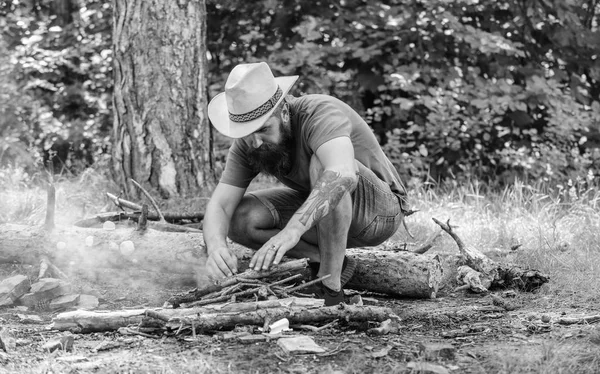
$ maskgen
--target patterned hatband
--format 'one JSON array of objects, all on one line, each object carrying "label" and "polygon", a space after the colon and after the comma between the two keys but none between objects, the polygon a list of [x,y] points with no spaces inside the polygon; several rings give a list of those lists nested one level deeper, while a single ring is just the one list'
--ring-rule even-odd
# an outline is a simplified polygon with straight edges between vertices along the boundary
[{"label": "patterned hatband", "polygon": [[278,86],[277,90],[273,96],[266,102],[257,108],[249,112],[242,114],[235,114],[229,113],[229,117],[231,121],[241,123],[248,122],[260,117],[270,111],[275,105],[281,97],[283,93],[280,87]]}]

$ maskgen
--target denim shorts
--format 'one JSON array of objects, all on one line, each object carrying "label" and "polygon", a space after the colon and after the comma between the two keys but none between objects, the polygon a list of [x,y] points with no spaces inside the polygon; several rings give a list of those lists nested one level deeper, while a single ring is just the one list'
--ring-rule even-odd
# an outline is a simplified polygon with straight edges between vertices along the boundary
[{"label": "denim shorts", "polygon": [[[382,243],[396,232],[404,217],[398,197],[392,192],[388,184],[381,180],[369,169],[359,162],[358,185],[352,194],[353,208],[353,216],[348,236],[347,248],[374,246]],[[272,214],[277,228],[283,229],[287,223],[308,197],[309,193],[297,191],[286,187],[273,188],[250,192],[249,194],[257,198]],[[315,226],[310,230],[316,230]]]}]

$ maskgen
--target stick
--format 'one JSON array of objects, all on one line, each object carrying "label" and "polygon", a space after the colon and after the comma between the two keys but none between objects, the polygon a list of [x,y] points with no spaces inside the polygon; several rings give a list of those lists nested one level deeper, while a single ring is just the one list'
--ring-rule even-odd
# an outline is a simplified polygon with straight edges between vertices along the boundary
[{"label": "stick", "polygon": [[113,202],[117,207],[122,208],[124,207],[135,210],[141,210],[142,206],[118,197],[110,193],[106,193],[106,194]]},{"label": "stick", "polygon": [[139,188],[150,201],[153,206],[155,209],[159,217],[159,221],[162,222],[166,222],[166,221],[158,205],[151,195],[136,181],[132,178],[130,178],[131,182]]},{"label": "stick", "polygon": [[459,248],[460,252],[464,254],[465,248],[464,242],[456,234],[452,229],[453,228],[450,226],[450,222],[449,218],[445,224],[435,218],[432,218],[433,221],[440,226],[440,228],[450,235],[457,244]]},{"label": "stick", "polygon": [[422,254],[426,253],[428,250],[432,248],[435,241],[441,236],[442,230],[438,230],[437,232],[432,235],[429,239],[427,239],[423,246],[414,250],[413,253]]},{"label": "stick", "polygon": [[297,291],[322,281],[323,280],[328,278],[332,275],[328,274],[327,274],[326,275],[302,284],[298,286],[292,288],[285,291],[286,293],[290,294]]},{"label": "stick", "polygon": [[181,322],[189,325],[194,321],[194,327],[201,330],[216,330],[235,327],[237,325],[251,325],[262,326],[265,320],[268,319],[275,321],[283,318],[287,318],[291,324],[305,324],[319,322],[330,322],[336,319],[350,321],[373,321],[380,322],[395,316],[391,309],[386,307],[368,306],[361,306],[341,304],[336,306],[315,308],[308,309],[299,307],[272,308],[250,312],[240,313],[226,313],[204,314],[193,317],[187,317],[183,318],[179,321],[175,319],[166,325],[175,328]]},{"label": "stick", "polygon": [[600,321],[600,315],[593,315],[591,316],[587,316],[576,318],[569,318],[567,317],[563,318],[558,319],[558,323],[563,325],[582,324],[588,324],[595,323]]},{"label": "stick", "polygon": [[245,296],[253,294],[259,292],[263,286],[253,288],[242,291],[240,291],[226,295],[221,296],[210,299],[203,299],[196,301],[190,303],[185,306],[189,307],[194,307],[217,303],[229,300],[231,298],[236,298],[240,296]]}]

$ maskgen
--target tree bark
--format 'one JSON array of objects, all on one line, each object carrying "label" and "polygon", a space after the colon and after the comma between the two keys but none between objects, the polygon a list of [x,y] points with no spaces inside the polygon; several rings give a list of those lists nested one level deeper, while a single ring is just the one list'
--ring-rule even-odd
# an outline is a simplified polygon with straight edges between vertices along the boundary
[{"label": "tree bark", "polygon": [[228,313],[200,314],[195,316],[179,318],[172,322],[166,324],[175,330],[180,323],[191,325],[197,330],[212,330],[230,329],[238,325],[255,325],[262,326],[266,320],[275,321],[283,318],[287,318],[291,324],[308,323],[314,323],[316,322],[325,323],[340,319],[357,322],[368,321],[380,322],[395,316],[391,309],[386,307],[348,305],[343,304],[336,306],[314,308],[294,307],[270,308],[250,312]]},{"label": "tree bark", "polygon": [[[75,227],[68,228],[57,226],[50,232],[40,227],[5,224],[0,226],[0,263],[15,262],[38,264],[42,257],[46,256],[68,274],[68,269],[77,269],[81,272],[100,277],[99,271],[104,268],[120,269],[124,272],[139,273],[144,270],[152,274],[165,275],[164,283],[174,285],[175,279],[181,284],[188,284],[193,281],[206,282],[204,275],[204,268],[207,256],[202,233],[181,233],[161,232],[150,229],[143,231],[137,231],[132,228],[118,228],[112,231]],[[349,249],[347,253],[358,261],[355,274],[348,287],[397,296],[424,298],[434,298],[442,280],[442,265],[437,255],[420,255],[408,252],[383,251],[373,248],[369,249]],[[237,245],[231,245],[239,259],[245,260],[251,257],[253,250]],[[125,247],[120,245],[126,241],[131,241],[133,246]],[[153,280],[160,283],[161,279]]]},{"label": "tree bark", "polygon": [[137,181],[145,188],[150,186],[158,191],[162,197],[198,195],[201,189],[212,190],[216,181],[212,143],[212,132],[207,115],[206,7],[205,0],[113,0],[114,81],[114,139],[112,166],[115,179],[128,196],[138,197],[139,193],[129,179]]},{"label": "tree bark", "polygon": [[363,249],[357,248],[347,249],[347,254],[357,260],[357,267],[354,275],[348,284],[348,288],[383,293],[395,296],[422,298],[435,298],[442,282],[443,272],[442,263],[438,255],[425,254],[421,255],[410,252],[381,251],[374,248]]},{"label": "tree bark", "polygon": [[200,314],[233,313],[250,312],[264,309],[293,307],[312,308],[322,307],[324,301],[320,299],[300,298],[293,297],[284,299],[251,302],[216,304],[193,308],[167,309],[142,309],[111,311],[88,311],[82,310],[60,313],[53,320],[52,329],[62,331],[69,331],[79,333],[114,331],[122,327],[140,324],[149,311],[161,316],[160,319],[167,320],[189,317]]}]

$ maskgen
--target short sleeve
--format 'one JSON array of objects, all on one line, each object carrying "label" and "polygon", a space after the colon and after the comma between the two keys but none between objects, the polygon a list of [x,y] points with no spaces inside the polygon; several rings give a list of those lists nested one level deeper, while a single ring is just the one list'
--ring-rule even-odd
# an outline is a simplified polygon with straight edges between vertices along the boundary
[{"label": "short sleeve", "polygon": [[258,173],[248,164],[246,154],[246,147],[240,139],[236,139],[233,143],[229,150],[225,167],[219,182],[242,188],[247,188],[251,182],[256,176]]},{"label": "short sleeve", "polygon": [[325,102],[316,104],[313,110],[306,112],[305,125],[303,128],[304,136],[306,142],[309,148],[314,152],[323,144],[330,140],[340,137],[351,137],[352,129],[352,125],[350,120],[344,112],[331,103]]}]

